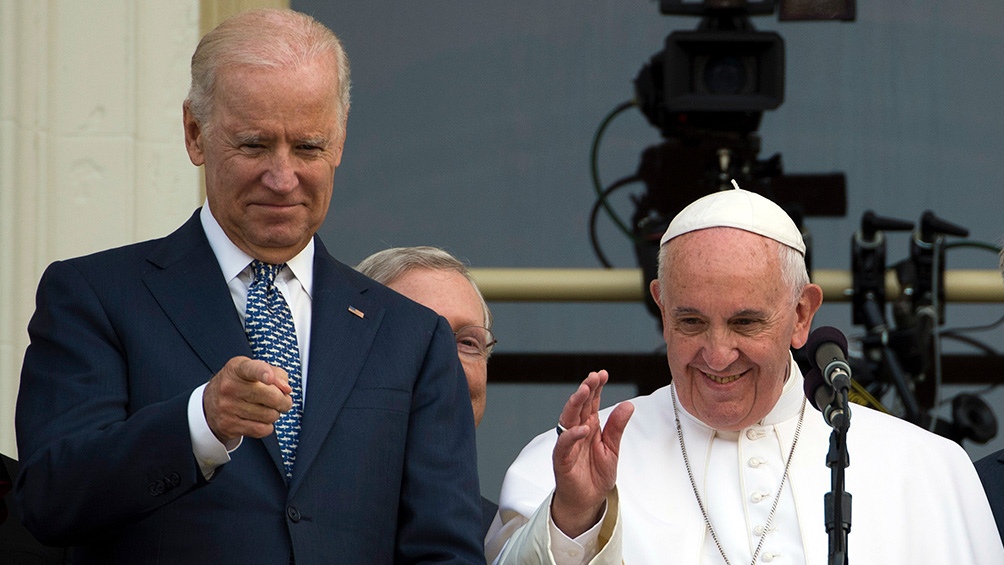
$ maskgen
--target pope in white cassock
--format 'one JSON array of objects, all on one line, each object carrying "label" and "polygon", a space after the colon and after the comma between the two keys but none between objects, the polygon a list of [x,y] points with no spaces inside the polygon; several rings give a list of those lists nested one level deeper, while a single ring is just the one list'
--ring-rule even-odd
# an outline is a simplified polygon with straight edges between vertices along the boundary
[{"label": "pope in white cassock", "polygon": [[[829,551],[823,503],[832,475],[825,463],[832,429],[804,399],[802,376],[789,351],[805,345],[813,317],[823,300],[821,287],[808,283],[801,232],[782,209],[762,196],[736,188],[706,196],[689,205],[673,221],[661,241],[659,276],[650,289],[661,310],[672,385],[599,412],[600,393],[608,377],[605,371],[590,374],[569,399],[559,417],[558,433],[551,429],[527,445],[507,472],[500,496],[499,511],[485,541],[488,559],[497,563],[757,564],[827,564]],[[853,498],[848,562],[856,564],[1004,565],[1004,551],[988,502],[969,457],[959,445],[895,417],[854,404],[847,442],[850,461],[844,485]]]}]

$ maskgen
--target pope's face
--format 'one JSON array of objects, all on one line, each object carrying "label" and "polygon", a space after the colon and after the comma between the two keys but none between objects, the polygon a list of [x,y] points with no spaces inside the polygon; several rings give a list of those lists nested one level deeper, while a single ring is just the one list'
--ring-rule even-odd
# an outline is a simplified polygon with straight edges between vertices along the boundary
[{"label": "pope's face", "polygon": [[652,282],[653,297],[661,309],[668,360],[680,403],[686,410],[711,427],[721,430],[740,430],[761,420],[769,413],[779,398],[789,370],[789,347],[799,348],[805,343],[812,317],[821,302],[821,289],[810,284],[796,305],[789,288],[782,282],[777,242],[742,230],[727,228],[711,228],[684,234],[668,242],[662,252],[667,253],[668,267],[665,280]]},{"label": "pope's face", "polygon": [[[455,271],[412,268],[386,286],[431,309],[446,318],[455,332],[464,326],[484,326],[485,322],[483,305],[478,295],[466,277]],[[484,412],[486,401],[487,358],[480,355],[460,354],[460,358],[468,382],[475,424],[479,424]]]},{"label": "pope's face", "polygon": [[337,117],[335,92],[337,79],[332,64],[325,58],[318,58],[299,66],[276,69],[233,67],[219,69],[212,113],[208,126],[197,121],[186,106],[184,116],[187,147],[192,163],[205,166],[207,197],[211,211],[223,230],[236,245],[251,256],[270,263],[283,263],[303,249],[323,221],[330,202],[335,170],[340,162],[344,140]]}]

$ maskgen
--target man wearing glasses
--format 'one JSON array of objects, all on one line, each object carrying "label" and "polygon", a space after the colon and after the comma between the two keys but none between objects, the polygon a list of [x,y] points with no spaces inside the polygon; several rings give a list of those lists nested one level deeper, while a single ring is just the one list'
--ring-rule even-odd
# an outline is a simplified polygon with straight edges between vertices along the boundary
[{"label": "man wearing glasses", "polygon": [[[468,381],[475,425],[480,424],[486,403],[487,361],[496,342],[491,330],[492,320],[490,309],[465,264],[444,250],[435,247],[419,246],[392,248],[378,252],[363,260],[356,268],[360,272],[434,311],[447,319],[455,334],[459,357]],[[486,533],[497,509],[497,505],[482,497],[483,525]]]}]

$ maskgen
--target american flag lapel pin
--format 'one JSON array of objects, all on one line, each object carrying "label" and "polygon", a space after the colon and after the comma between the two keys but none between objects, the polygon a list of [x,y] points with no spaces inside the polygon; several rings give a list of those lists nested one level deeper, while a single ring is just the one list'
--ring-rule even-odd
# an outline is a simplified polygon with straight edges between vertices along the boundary
[{"label": "american flag lapel pin", "polygon": [[361,319],[364,318],[365,314],[363,312],[352,306],[349,306],[347,310]]}]

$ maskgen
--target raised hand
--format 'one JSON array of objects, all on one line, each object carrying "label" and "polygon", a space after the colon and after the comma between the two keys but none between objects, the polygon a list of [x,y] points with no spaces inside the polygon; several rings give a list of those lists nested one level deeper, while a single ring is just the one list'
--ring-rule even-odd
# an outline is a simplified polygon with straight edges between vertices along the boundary
[{"label": "raised hand", "polygon": [[551,509],[552,518],[556,526],[570,538],[574,538],[594,526],[602,515],[606,498],[616,484],[619,446],[623,432],[634,410],[633,404],[622,402],[614,408],[608,417],[605,427],[601,428],[598,414],[602,389],[608,379],[608,372],[591,372],[565,404],[559,418],[559,425],[565,429],[558,437],[552,456],[556,487]]}]

